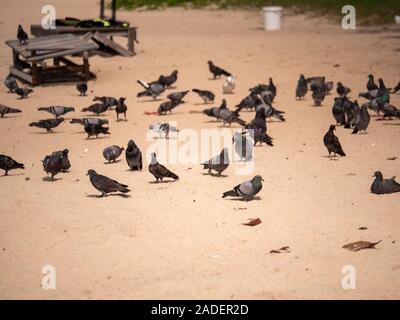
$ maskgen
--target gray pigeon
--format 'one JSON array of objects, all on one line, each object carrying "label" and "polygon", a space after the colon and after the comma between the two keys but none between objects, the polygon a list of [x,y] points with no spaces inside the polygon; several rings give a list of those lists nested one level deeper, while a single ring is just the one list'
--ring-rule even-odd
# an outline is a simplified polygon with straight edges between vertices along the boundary
[{"label": "gray pigeon", "polygon": [[109,105],[102,103],[96,103],[89,106],[90,107],[84,108],[82,110],[82,112],[91,112],[97,115],[99,115],[107,111],[109,107]]},{"label": "gray pigeon", "polygon": [[140,80],[136,81],[142,86],[146,89],[144,90],[146,91],[138,93],[137,97],[146,96],[151,96],[155,101],[159,95],[163,93],[166,89],[165,85],[162,84],[158,82],[153,82],[149,84],[144,81]]},{"label": "gray pigeon", "polygon": [[235,132],[232,138],[232,142],[234,145],[235,151],[241,160],[247,161],[251,161],[253,158],[253,148],[254,142],[246,135],[246,131],[241,131],[243,132]]},{"label": "gray pigeon", "polygon": [[23,88],[18,87],[14,89],[14,93],[20,96],[20,99],[23,99],[28,97],[31,92],[32,94],[33,90],[33,89],[27,87]]},{"label": "gray pigeon", "polygon": [[151,163],[150,163],[148,168],[150,173],[156,178],[156,182],[162,182],[163,179],[168,177],[178,181],[179,177],[178,176],[164,166],[158,163],[155,152],[154,154],[153,152],[151,155]]},{"label": "gray pigeon", "polygon": [[71,107],[59,106],[51,106],[49,107],[42,107],[38,108],[38,111],[45,111],[54,115],[57,117],[61,116],[69,112],[75,112],[75,108]]},{"label": "gray pigeon", "polygon": [[220,105],[218,117],[223,121],[223,127],[227,124],[231,125],[232,122],[238,123],[239,125],[243,126],[246,124],[244,120],[240,119],[238,111],[231,111],[227,108],[225,99],[224,98],[221,107]]},{"label": "gray pigeon", "polygon": [[260,103],[262,104],[258,104],[255,109],[256,111],[257,112],[263,110],[265,114],[266,118],[274,117],[283,122],[285,121],[285,119],[283,115],[285,112],[275,109],[271,104],[265,103]]},{"label": "gray pigeon", "polygon": [[182,101],[182,99],[186,96],[189,91],[190,90],[186,90],[186,91],[175,92],[168,95],[167,98],[172,102],[177,102]]},{"label": "gray pigeon", "polygon": [[356,134],[360,131],[364,131],[365,132],[369,125],[370,121],[370,116],[368,110],[368,103],[364,103],[361,107],[359,111],[358,111],[354,121],[354,129],[352,133],[352,134]]},{"label": "gray pigeon", "polygon": [[14,113],[21,113],[22,111],[18,109],[5,106],[5,105],[0,104],[0,118],[3,118],[5,114]]},{"label": "gray pigeon", "polygon": [[9,75],[5,78],[4,83],[5,85],[8,89],[10,93],[14,93],[17,88],[19,87],[15,77]]},{"label": "gray pigeon", "polygon": [[132,139],[128,143],[127,150],[126,148],[125,154],[126,160],[128,165],[132,171],[141,171],[143,167],[142,158],[142,153],[140,149],[138,147]]},{"label": "gray pigeon", "polygon": [[119,147],[119,146],[114,145],[109,147],[108,147],[103,150],[103,154],[104,158],[109,162],[107,163],[114,162],[115,162],[125,149],[123,147]]},{"label": "gray pigeon", "polygon": [[91,124],[96,125],[101,125],[101,126],[109,123],[110,122],[106,119],[94,118],[84,118],[80,119],[74,118],[69,122],[72,124],[76,123],[80,124],[84,126]]},{"label": "gray pigeon", "polygon": [[252,199],[259,193],[262,188],[262,183],[263,179],[260,175],[256,175],[252,180],[244,182],[236,186],[231,190],[224,192],[222,198],[229,197],[227,196],[236,197],[240,197],[247,201],[251,200]]},{"label": "gray pigeon", "polygon": [[198,94],[203,100],[205,104],[212,103],[213,103],[215,98],[215,94],[210,91],[206,90],[194,89],[192,89],[192,91]]},{"label": "gray pigeon", "polygon": [[237,111],[240,111],[245,108],[245,109],[250,110],[256,107],[256,105],[262,103],[256,94],[251,94],[242,99],[242,100],[237,106],[236,104]]},{"label": "gray pigeon", "polygon": [[400,110],[398,109],[394,106],[389,103],[385,103],[381,106],[380,107],[380,111],[384,112],[383,113],[383,119],[387,117],[389,117],[390,120],[391,118],[392,117],[396,117],[400,119]]},{"label": "gray pigeon", "polygon": [[97,190],[101,192],[101,197],[105,197],[108,193],[117,192],[126,193],[130,192],[127,185],[123,184],[120,183],[105,176],[99,174],[94,170],[88,170],[87,176],[88,174],[92,184]]},{"label": "gray pigeon", "polygon": [[217,155],[213,157],[209,160],[203,163],[202,162],[203,168],[204,169],[208,169],[208,172],[211,176],[211,171],[213,170],[217,172],[220,177],[221,173],[227,169],[229,165],[229,155],[228,150],[227,148],[223,148],[219,155]]},{"label": "gray pigeon", "polygon": [[48,133],[53,133],[53,131],[52,129],[56,128],[59,124],[65,121],[66,120],[62,117],[54,119],[38,120],[40,121],[30,123],[29,126],[34,127],[42,128],[46,129]]},{"label": "gray pigeon", "polygon": [[158,109],[158,114],[161,115],[165,115],[168,111],[171,112],[172,112],[172,110],[181,104],[184,103],[182,100],[177,100],[179,101],[168,101],[161,103]]},{"label": "gray pigeon", "polygon": [[0,155],[0,169],[1,169],[5,171],[5,176],[9,175],[8,174],[8,171],[16,169],[25,169],[24,164],[20,163],[19,163],[10,157],[5,155]]},{"label": "gray pigeon", "polygon": [[383,175],[380,171],[376,171],[373,176],[375,179],[372,184],[371,187],[371,192],[375,194],[388,194],[398,192],[400,192],[400,185],[399,183],[395,181],[395,176],[390,179],[383,179]]},{"label": "gray pigeon", "polygon": [[301,74],[297,84],[296,91],[296,98],[303,99],[306,94],[308,90],[308,88],[306,80],[303,74]]}]

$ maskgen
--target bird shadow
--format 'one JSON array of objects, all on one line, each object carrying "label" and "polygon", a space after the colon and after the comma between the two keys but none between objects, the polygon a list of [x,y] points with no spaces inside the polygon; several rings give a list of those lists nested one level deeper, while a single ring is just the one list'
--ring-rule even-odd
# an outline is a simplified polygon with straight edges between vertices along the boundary
[{"label": "bird shadow", "polygon": [[125,119],[118,119],[114,122],[120,123],[118,122],[124,121],[122,122],[126,122],[129,120]]},{"label": "bird shadow", "polygon": [[104,162],[104,164],[108,165],[117,163],[121,161],[121,159],[119,159],[114,161],[108,162]]},{"label": "bird shadow", "polygon": [[214,173],[207,173],[209,172],[201,174],[204,176],[209,176],[221,178],[226,178],[229,176],[227,175],[222,175],[224,174],[219,175]]},{"label": "bird shadow", "polygon": [[10,119],[17,118],[21,118],[24,116],[6,116],[4,117],[0,117],[0,119]]},{"label": "bird shadow", "polygon": [[45,131],[47,132],[31,132],[31,134],[43,135],[56,134],[64,133],[65,132],[57,131],[49,132]]},{"label": "bird shadow", "polygon": [[105,139],[109,139],[109,137],[107,136],[100,136],[102,137],[94,138],[86,138],[83,140],[90,141],[95,141]]},{"label": "bird shadow", "polygon": [[246,200],[248,199],[238,198],[232,198],[226,200],[235,201],[240,201],[244,202],[255,201],[253,200],[258,201],[262,200],[260,199],[262,198],[258,196],[256,197],[251,198],[253,199],[250,199]]},{"label": "bird shadow", "polygon": [[214,103],[212,102],[208,102],[210,103],[201,102],[203,103],[196,103],[192,104],[197,106],[200,105],[209,105]]},{"label": "bird shadow", "polygon": [[98,195],[90,194],[92,195],[87,195],[88,198],[101,198],[110,197],[114,196],[124,198],[129,198],[132,196],[122,193],[114,193],[106,195],[103,197],[102,195]]},{"label": "bird shadow", "polygon": [[165,180],[160,182],[154,181],[149,181],[150,184],[164,184],[173,183],[177,181],[178,180]]},{"label": "bird shadow", "polygon": [[330,160],[337,161],[341,158],[337,156],[336,157],[332,156],[324,155],[320,157],[326,158]]},{"label": "bird shadow", "polygon": [[20,176],[25,174],[23,173],[20,173],[16,174],[10,174],[6,175],[4,174],[0,176],[1,177],[7,177]]},{"label": "bird shadow", "polygon": [[41,179],[46,182],[54,182],[60,180],[62,180],[62,178],[57,178],[59,179],[55,178],[52,178],[48,176],[44,177]]},{"label": "bird shadow", "polygon": [[145,100],[141,100],[137,102],[142,102],[146,103],[155,102],[163,101],[165,99],[149,99]]},{"label": "bird shadow", "polygon": [[400,124],[400,123],[383,123],[383,125],[395,126],[399,126]]}]

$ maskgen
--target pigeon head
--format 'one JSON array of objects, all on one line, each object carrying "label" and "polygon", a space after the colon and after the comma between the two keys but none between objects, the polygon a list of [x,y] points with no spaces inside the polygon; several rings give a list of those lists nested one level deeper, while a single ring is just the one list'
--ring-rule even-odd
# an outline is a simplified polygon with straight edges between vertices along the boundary
[{"label": "pigeon head", "polygon": [[95,170],[90,169],[90,171],[89,169],[86,175],[93,176],[97,174]]},{"label": "pigeon head", "polygon": [[210,66],[214,64],[213,63],[210,59],[208,62],[208,66],[209,64]]},{"label": "pigeon head", "polygon": [[172,73],[173,75],[177,75],[178,73],[177,69],[176,71],[175,69]]},{"label": "pigeon head", "polygon": [[126,98],[125,97],[121,97],[118,99],[122,102],[126,100]]},{"label": "pigeon head", "polygon": [[133,140],[129,140],[128,145],[128,149],[130,149],[130,150],[136,147],[136,145],[134,141]]},{"label": "pigeon head", "polygon": [[332,131],[336,130],[336,126],[334,125],[330,125],[329,130],[330,131]]},{"label": "pigeon head", "polygon": [[383,178],[383,176],[381,172],[380,171],[376,171],[376,173],[375,171],[373,177],[375,177],[382,180]]},{"label": "pigeon head", "polygon": [[69,150],[67,149],[65,149],[62,151],[63,155],[67,156],[69,152]]},{"label": "pigeon head", "polygon": [[24,164],[16,162],[15,161],[14,168],[17,169],[25,169]]},{"label": "pigeon head", "polygon": [[379,80],[379,85],[381,88],[385,88],[385,86],[382,78],[379,78],[378,82]]},{"label": "pigeon head", "polygon": [[370,75],[369,73],[368,78],[372,80],[373,78],[374,80],[374,77],[371,73]]},{"label": "pigeon head", "polygon": [[252,180],[251,180],[253,185],[256,184],[260,184],[262,183],[260,182],[265,180],[259,175],[255,175],[257,176],[254,176]]},{"label": "pigeon head", "polygon": [[62,117],[60,117],[57,119],[59,123],[63,122],[66,120]]}]

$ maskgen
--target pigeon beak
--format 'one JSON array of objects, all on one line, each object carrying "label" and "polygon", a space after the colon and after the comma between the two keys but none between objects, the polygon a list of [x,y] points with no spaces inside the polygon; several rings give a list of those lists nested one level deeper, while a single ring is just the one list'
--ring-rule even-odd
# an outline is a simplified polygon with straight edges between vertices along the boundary
[{"label": "pigeon beak", "polygon": [[261,181],[264,181],[263,177],[262,179],[261,177]]}]

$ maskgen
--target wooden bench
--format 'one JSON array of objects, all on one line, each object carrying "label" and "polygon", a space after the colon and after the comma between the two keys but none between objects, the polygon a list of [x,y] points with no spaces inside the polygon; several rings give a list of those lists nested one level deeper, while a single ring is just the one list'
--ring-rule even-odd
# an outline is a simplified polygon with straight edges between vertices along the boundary
[{"label": "wooden bench", "polygon": [[[55,35],[29,39],[26,44],[20,44],[19,40],[10,40],[5,42],[8,46],[12,48],[13,63],[10,69],[10,73],[20,79],[34,86],[45,83],[72,81],[87,81],[96,76],[89,71],[89,52],[98,49],[98,45],[92,42],[78,37],[72,34],[59,34]],[[68,55],[81,55],[83,60],[82,66],[66,58]],[[53,65],[48,65],[46,60],[53,60]]]}]

